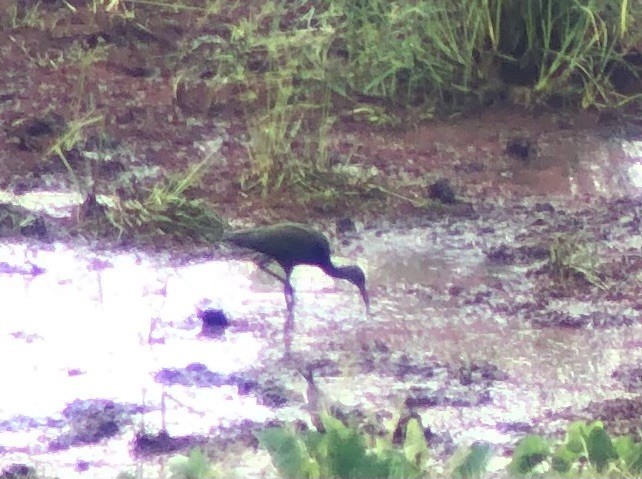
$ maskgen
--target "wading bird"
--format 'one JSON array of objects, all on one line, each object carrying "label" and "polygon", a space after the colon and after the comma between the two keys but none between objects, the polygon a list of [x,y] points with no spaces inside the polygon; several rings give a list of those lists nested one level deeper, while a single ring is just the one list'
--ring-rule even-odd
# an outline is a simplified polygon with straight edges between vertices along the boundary
[{"label": "wading bird", "polygon": [[[365,276],[361,268],[355,265],[345,266],[335,266],[331,259],[329,242],[323,234],[303,224],[293,223],[282,223],[278,224],[224,233],[223,240],[238,246],[260,252],[264,256],[258,263],[258,267],[284,284],[284,292],[287,308],[291,318],[294,305],[294,292],[290,280],[291,275],[295,266],[304,264],[316,266],[322,269],[325,273],[334,278],[347,280],[358,287],[369,315],[369,298],[365,285]],[[268,264],[272,261],[278,263],[284,271],[285,278],[267,268]]]}]

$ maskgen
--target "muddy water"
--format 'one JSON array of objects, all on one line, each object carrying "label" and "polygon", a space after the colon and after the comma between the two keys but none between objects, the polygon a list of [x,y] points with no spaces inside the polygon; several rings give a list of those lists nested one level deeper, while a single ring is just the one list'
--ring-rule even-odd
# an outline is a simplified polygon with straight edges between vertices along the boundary
[{"label": "muddy water", "polygon": [[[630,153],[627,164],[615,172],[574,159],[572,164],[511,167],[503,180],[529,186],[529,197],[479,205],[475,215],[420,221],[421,226],[397,225],[366,230],[336,250],[349,261],[358,260],[368,273],[373,315],[367,319],[354,286],[331,281],[315,268],[298,267],[293,279],[298,299],[291,362],[282,362],[284,305],[282,288],[248,261],[228,260],[172,265],[170,258],[133,252],[96,254],[90,248],[4,242],[0,247],[0,289],[3,293],[3,318],[0,324],[0,349],[3,353],[0,446],[3,463],[36,461],[39,471],[63,478],[77,476],[78,463],[88,464],[92,477],[109,477],[142,466],[132,459],[129,442],[142,424],[150,431],[166,428],[171,436],[192,434],[217,435],[224,427],[241,428],[243,420],[308,419],[305,398],[306,385],[298,371],[299,366],[327,360],[334,366],[317,374],[315,383],[326,400],[369,411],[398,412],[413,399],[425,423],[439,438],[452,438],[456,444],[485,439],[506,448],[530,429],[556,432],[567,423],[568,411],[593,418],[601,402],[617,398],[637,398],[612,373],[640,364],[642,349],[632,340],[642,333],[639,298],[640,268],[622,280],[615,271],[621,257],[639,255],[640,203],[599,199],[587,204],[587,191],[596,194],[618,185],[618,193],[636,192],[637,164]],[[545,272],[546,256],[538,253],[497,262],[491,253],[498,248],[548,247],[554,234],[572,234],[575,226],[599,249],[609,290],[619,292],[613,297],[588,284],[558,295],[562,288]],[[116,436],[52,453],[51,445],[69,425],[60,419],[63,409],[74,400],[95,398],[145,405]],[[207,386],[159,380],[159,371],[185,371],[196,362],[212,373],[248,375],[261,386],[240,395],[238,385]],[[266,455],[249,451],[221,459],[221,467],[257,476],[275,477]],[[203,338],[195,310],[206,305],[224,310],[232,324],[220,339]],[[264,400],[262,385],[277,384],[286,402],[276,406]],[[551,175],[570,187],[552,189],[565,194],[555,198],[531,195],[541,184],[548,195]],[[154,461],[141,461],[154,478],[164,466]],[[549,320],[565,314],[566,324]],[[569,327],[574,320],[587,321],[579,327]],[[472,371],[472,380],[460,371]],[[608,159],[611,146],[602,150]]]},{"label": "muddy water", "polygon": [[[524,422],[530,424],[551,423],[546,415],[569,408],[579,411],[593,401],[632,396],[610,374],[625,364],[637,365],[642,355],[639,349],[630,350],[630,338],[642,331],[642,323],[607,330],[536,327],[527,319],[510,311],[510,304],[531,297],[536,287],[524,267],[490,265],[483,253],[503,237],[513,237],[521,227],[517,221],[512,228],[508,226],[495,234],[473,238],[448,235],[449,225],[441,225],[388,234],[378,237],[366,235],[364,241],[369,263],[375,265],[371,278],[380,300],[376,302],[374,324],[361,321],[355,323],[356,337],[365,342],[386,341],[394,351],[402,351],[419,364],[430,364],[436,360],[451,365],[490,362],[508,376],[490,386],[491,402],[466,409],[459,407],[433,407],[422,410],[425,422],[435,431],[446,432],[463,441],[485,439],[500,443],[509,441],[510,436],[497,433],[497,423]],[[327,387],[345,402],[350,402],[351,391],[373,387],[369,398],[392,409],[408,391],[411,385],[401,382],[394,384],[360,377],[353,382],[341,377],[340,388],[333,387],[330,380]],[[592,304],[590,300],[565,300],[549,304],[540,314],[547,315],[547,309],[581,313],[605,308],[614,314],[629,307],[624,304]],[[485,291],[489,284],[492,291],[486,302],[469,301],[466,292]],[[429,380],[435,390],[449,387],[447,377],[445,381]],[[320,331],[309,333],[314,336],[326,334]],[[439,237],[448,238],[446,247]]]}]

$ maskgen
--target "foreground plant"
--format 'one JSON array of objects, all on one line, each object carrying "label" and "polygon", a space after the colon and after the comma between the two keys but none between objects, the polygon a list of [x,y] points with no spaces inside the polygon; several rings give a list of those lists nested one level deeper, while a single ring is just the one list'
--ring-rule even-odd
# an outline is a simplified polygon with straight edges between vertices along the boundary
[{"label": "foreground plant", "polygon": [[266,429],[257,434],[260,444],[267,449],[281,477],[288,479],[311,478],[418,478],[423,476],[423,467],[428,449],[421,429],[415,419],[410,420],[407,426],[404,443],[401,448],[395,448],[388,439],[377,438],[374,448],[366,445],[372,441],[328,414],[323,412],[320,416],[324,431],[306,431],[298,433],[288,428],[282,427]]},{"label": "foreground plant", "polygon": [[638,477],[642,472],[642,443],[636,442],[629,436],[611,438],[600,421],[589,423],[579,421],[571,424],[568,428],[564,442],[553,449],[547,440],[537,435],[526,436],[518,444],[514,452],[512,461],[508,469],[510,473],[518,475],[528,475],[550,471],[561,475],[573,477]]},{"label": "foreground plant", "polygon": [[213,479],[218,477],[222,477],[213,464],[203,452],[199,448],[195,448],[188,456],[178,455],[171,458],[169,462],[169,467],[172,474],[170,479]]}]

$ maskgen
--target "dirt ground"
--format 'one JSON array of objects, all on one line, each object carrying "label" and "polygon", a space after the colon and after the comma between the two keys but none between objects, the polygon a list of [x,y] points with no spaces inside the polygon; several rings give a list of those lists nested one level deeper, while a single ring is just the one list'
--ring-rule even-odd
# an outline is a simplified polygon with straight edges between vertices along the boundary
[{"label": "dirt ground", "polygon": [[[214,150],[214,158],[198,194],[212,202],[226,219],[247,219],[249,223],[267,223],[278,220],[329,220],[348,216],[375,225],[383,218],[398,219],[427,213],[414,205],[430,196],[426,187],[440,179],[450,180],[458,197],[468,202],[542,194],[566,194],[572,189],[565,178],[574,161],[595,147],[590,138],[597,129],[607,135],[622,126],[598,126],[605,116],[590,112],[528,111],[503,105],[446,119],[419,122],[399,127],[378,127],[340,114],[330,133],[329,155],[332,163],[347,165],[367,175],[386,192],[368,196],[348,194],[337,202],[310,202],[304,209],[290,192],[276,193],[265,198],[255,191],[243,191],[238,180],[250,166],[246,126],[239,100],[231,94],[200,112],[177,103],[174,81],[179,72],[170,69],[172,55],[176,55],[181,42],[212,32],[210,27],[199,26],[190,13],[145,17],[150,36],[108,13],[93,15],[84,7],[75,14],[48,4],[44,5],[44,29],[25,27],[0,32],[1,87],[0,112],[4,135],[0,135],[0,187],[19,193],[71,182],[66,168],[54,153],[45,158],[46,151],[72,121],[102,115],[103,120],[83,128],[84,151],[93,151],[100,159],[93,168],[97,193],[112,194],[128,173],[144,183],[196,164]],[[81,152],[72,149],[67,155],[70,166],[82,178],[87,167]],[[109,47],[103,57],[87,60],[83,55],[97,45],[100,37]],[[579,177],[573,193],[594,193]],[[512,140],[527,146],[521,150],[509,148]],[[538,165],[548,166],[543,173],[528,172]]]}]

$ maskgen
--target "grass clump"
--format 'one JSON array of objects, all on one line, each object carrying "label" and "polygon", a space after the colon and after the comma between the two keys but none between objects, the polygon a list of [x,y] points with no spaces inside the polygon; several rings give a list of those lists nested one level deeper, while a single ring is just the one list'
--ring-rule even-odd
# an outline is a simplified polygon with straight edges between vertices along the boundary
[{"label": "grass clump", "polygon": [[[384,0],[327,0],[294,8],[286,2],[267,1],[254,4],[240,15],[223,12],[217,4],[207,12],[221,20],[216,30],[184,42],[179,61],[181,68],[178,83],[190,78],[208,87],[194,97],[206,113],[222,104],[234,106],[245,118],[250,166],[238,179],[244,191],[256,191],[263,197],[291,192],[305,204],[346,195],[368,196],[373,190],[371,182],[356,186],[334,175],[333,126],[342,115],[383,128],[404,125],[404,112],[423,120],[438,112],[447,114],[509,100],[528,107],[554,102],[601,109],[621,106],[640,96],[621,92],[622,75],[642,89],[638,75],[640,67],[628,58],[642,38],[641,30],[630,27],[639,21],[625,0],[578,0],[560,3],[553,0],[420,0],[412,2],[391,2]],[[235,2],[230,11],[241,8]]]},{"label": "grass clump", "polygon": [[407,105],[426,99],[439,102],[451,102],[470,94],[481,85],[485,73],[483,65],[485,42],[488,37],[488,30],[496,21],[497,10],[491,10],[490,2],[480,1],[467,2],[459,1],[422,1],[406,3],[381,0],[367,0],[357,1],[339,0],[330,3],[342,20],[340,34],[348,60],[346,81],[350,89],[355,92],[387,99]]},{"label": "grass clump", "polygon": [[601,289],[606,289],[606,285],[597,273],[598,262],[599,258],[595,245],[591,245],[578,235],[574,235],[566,237],[559,235],[554,238],[549,250],[549,265],[553,273],[564,286],[568,285],[572,277],[581,277],[591,284]]},{"label": "grass clump", "polygon": [[63,132],[58,136],[53,139],[51,145],[46,153],[46,157],[53,155],[58,157],[65,167],[77,191],[82,195],[88,190],[92,190],[94,181],[90,160],[86,160],[85,165],[87,174],[85,178],[87,184],[81,184],[77,174],[72,167],[67,158],[66,154],[73,149],[85,144],[87,137],[87,132],[88,128],[95,125],[104,123],[104,117],[92,111],[82,116],[67,123]]},{"label": "grass clump", "polygon": [[504,40],[501,44],[507,59],[506,67],[527,82],[536,98],[546,101],[551,96],[564,98],[579,102],[583,108],[594,107],[603,108],[616,107],[633,98],[626,99],[624,95],[618,93],[611,80],[611,73],[621,67],[627,68],[625,57],[629,50],[628,42],[639,33],[626,32],[622,27],[627,21],[627,10],[624,2],[608,2],[586,1],[560,2],[531,0],[521,3],[505,2],[505,16],[516,16],[520,22],[504,22]]},{"label": "grass clump", "polygon": [[261,80],[248,85],[245,108],[245,115],[248,128],[248,152],[251,159],[251,169],[240,179],[243,189],[258,189],[262,195],[285,188],[309,185],[315,172],[328,171],[328,146],[329,136],[335,117],[330,114],[330,85],[328,77],[328,52],[334,31],[325,25],[318,28],[303,28],[288,32],[274,32],[269,36],[253,36],[247,39],[251,51],[261,52],[262,60],[267,71],[262,75]]},{"label": "grass clump", "polygon": [[640,67],[628,62],[626,55],[634,51],[634,45],[639,43],[640,33],[626,26],[640,19],[631,16],[626,0],[619,1],[491,0],[462,1],[428,0],[407,3],[378,0],[337,0],[328,2],[341,20],[338,30],[347,58],[347,83],[353,91],[407,104],[427,99],[447,110],[486,104],[510,98],[512,89],[527,89],[526,101],[530,103],[548,102],[553,96],[585,107],[612,108],[638,97],[619,93],[613,82],[612,73],[626,70],[631,77],[637,78]]},{"label": "grass clump", "polygon": [[106,205],[105,215],[110,225],[118,231],[119,238],[123,236],[140,238],[162,236],[180,240],[187,238],[199,241],[216,242],[222,237],[225,222],[215,211],[212,205],[201,199],[192,199],[187,196],[187,191],[197,186],[206,170],[207,159],[185,171],[174,174],[150,188],[138,189],[131,198],[123,199],[116,197]]},{"label": "grass clump", "polygon": [[36,28],[43,29],[45,25],[45,17],[42,11],[40,2],[27,2],[20,0],[10,0],[3,4],[3,10],[0,14],[0,25],[11,30],[22,28]]}]

